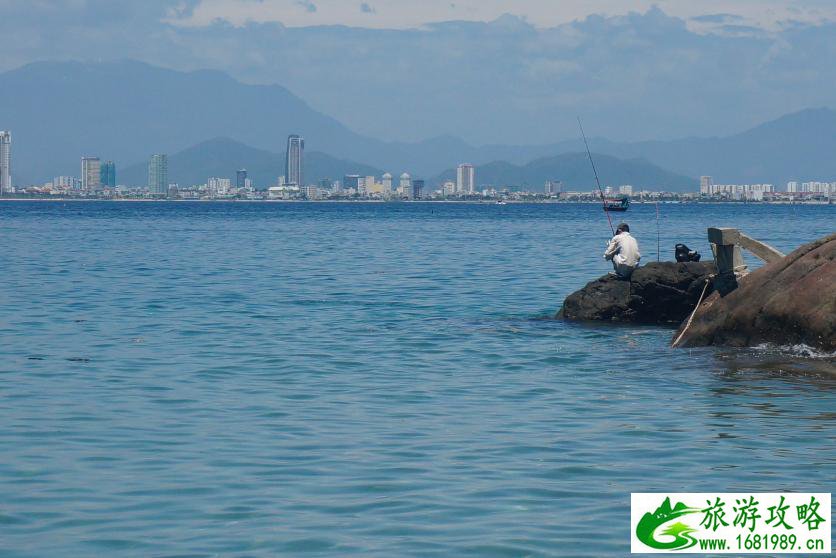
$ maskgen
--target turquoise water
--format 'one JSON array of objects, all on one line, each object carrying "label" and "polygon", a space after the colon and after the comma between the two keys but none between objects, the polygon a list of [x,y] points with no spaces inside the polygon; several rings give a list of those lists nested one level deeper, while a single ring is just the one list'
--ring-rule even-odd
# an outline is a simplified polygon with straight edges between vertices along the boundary
[{"label": "turquoise water", "polygon": [[[797,358],[778,350],[668,349],[671,330],[648,327],[588,327],[549,320],[565,296],[608,269],[601,257],[609,233],[601,208],[589,205],[325,204],[0,202],[3,284],[0,297],[0,544],[1,556],[622,556],[629,553],[629,495],[631,491],[833,491],[836,472],[836,377],[832,358]],[[667,256],[680,240],[706,254],[705,227],[734,225],[784,251],[836,229],[835,206],[662,205],[660,231]],[[655,207],[635,205],[627,215],[647,262],[656,258]]]}]

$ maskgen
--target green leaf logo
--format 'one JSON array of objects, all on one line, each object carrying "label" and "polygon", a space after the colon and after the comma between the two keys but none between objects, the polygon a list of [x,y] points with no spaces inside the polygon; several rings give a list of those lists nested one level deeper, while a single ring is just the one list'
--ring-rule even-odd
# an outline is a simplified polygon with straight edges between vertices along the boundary
[{"label": "green leaf logo", "polygon": [[697,540],[689,534],[697,531],[686,524],[679,522],[672,524],[659,534],[663,536],[673,537],[673,540],[665,542],[659,541],[655,538],[656,530],[667,523],[677,518],[685,515],[700,512],[698,508],[690,508],[681,502],[672,507],[670,498],[666,498],[662,504],[652,513],[646,513],[639,522],[636,528],[636,536],[643,543],[651,548],[663,550],[681,550],[689,548],[697,544]]}]

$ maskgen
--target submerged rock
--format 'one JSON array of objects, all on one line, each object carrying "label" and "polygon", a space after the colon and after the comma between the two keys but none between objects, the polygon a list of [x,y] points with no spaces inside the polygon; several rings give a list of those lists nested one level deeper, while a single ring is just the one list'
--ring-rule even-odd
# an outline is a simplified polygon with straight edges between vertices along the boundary
[{"label": "submerged rock", "polygon": [[[783,345],[804,344],[830,351],[836,350],[836,233],[799,248],[784,258],[767,265],[741,279],[737,289],[723,297],[717,292],[707,298],[696,313],[693,320],[677,346],[725,345],[730,346],[754,346],[764,343]],[[680,336],[678,331],[673,340]]]},{"label": "submerged rock", "polygon": [[714,262],[653,262],[636,269],[630,281],[621,280],[613,276],[605,276],[589,283],[582,289],[568,296],[556,318],[574,321],[602,321],[649,324],[679,324],[690,315],[697,303],[710,274],[714,273]]}]

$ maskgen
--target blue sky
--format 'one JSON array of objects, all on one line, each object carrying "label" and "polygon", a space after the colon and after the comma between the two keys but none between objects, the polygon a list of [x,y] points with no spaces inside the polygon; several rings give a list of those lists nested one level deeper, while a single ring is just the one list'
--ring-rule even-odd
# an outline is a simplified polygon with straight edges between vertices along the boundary
[{"label": "blue sky", "polygon": [[0,33],[5,39],[0,71],[44,59],[101,60],[131,58],[175,69],[216,68],[249,83],[278,83],[361,133],[387,139],[414,141],[439,135],[455,135],[473,143],[544,143],[576,136],[576,115],[583,115],[592,135],[627,140],[726,135],[801,108],[836,105],[836,1],[726,0],[631,2],[607,0],[424,0],[420,2],[401,0],[233,0],[0,0]]}]

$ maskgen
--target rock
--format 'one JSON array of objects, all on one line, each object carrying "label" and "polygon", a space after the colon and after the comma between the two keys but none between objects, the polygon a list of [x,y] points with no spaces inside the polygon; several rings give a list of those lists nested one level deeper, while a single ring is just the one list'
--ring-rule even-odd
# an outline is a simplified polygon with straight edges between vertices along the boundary
[{"label": "rock", "polygon": [[696,306],[707,279],[714,271],[714,263],[710,262],[653,262],[636,269],[630,281],[620,280],[613,276],[605,276],[589,283],[582,289],[568,296],[556,318],[574,321],[601,321],[652,324],[666,324],[677,325],[687,318]]},{"label": "rock", "polygon": [[753,346],[765,343],[784,345],[804,344],[829,351],[836,351],[836,233],[801,247],[782,259],[766,265],[741,279],[737,289],[723,297],[716,293],[707,298],[695,315],[693,321],[677,346],[689,347],[710,345]]}]

